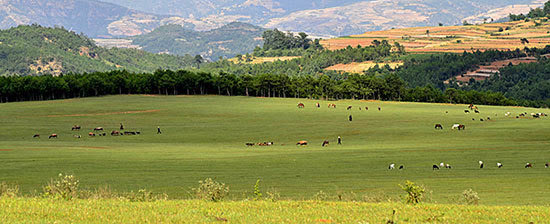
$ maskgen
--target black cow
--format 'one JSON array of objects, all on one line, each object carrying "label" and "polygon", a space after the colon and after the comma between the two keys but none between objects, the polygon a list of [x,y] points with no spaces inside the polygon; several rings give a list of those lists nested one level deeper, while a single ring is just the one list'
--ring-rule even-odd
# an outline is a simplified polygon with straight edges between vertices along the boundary
[{"label": "black cow", "polygon": [[432,168],[434,169],[432,170],[439,170],[440,169],[439,166],[435,165],[434,164]]}]

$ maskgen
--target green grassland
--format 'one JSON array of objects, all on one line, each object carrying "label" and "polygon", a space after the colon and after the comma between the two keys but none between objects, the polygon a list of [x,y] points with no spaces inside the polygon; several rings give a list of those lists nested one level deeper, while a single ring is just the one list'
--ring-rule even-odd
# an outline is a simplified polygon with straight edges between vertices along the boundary
[{"label": "green grassland", "polygon": [[[125,192],[144,188],[160,193],[166,193],[172,198],[187,198],[191,187],[196,187],[198,181],[210,177],[230,186],[230,199],[241,199],[251,195],[256,179],[261,179],[262,189],[278,191],[283,199],[306,200],[321,190],[333,197],[337,194],[353,192],[357,195],[397,197],[402,194],[398,184],[410,180],[422,185],[431,191],[430,201],[436,203],[454,203],[464,190],[471,188],[479,193],[481,205],[549,205],[550,193],[548,189],[550,169],[544,169],[544,163],[550,161],[550,118],[536,119],[505,117],[504,113],[539,112],[549,113],[549,109],[480,106],[481,114],[464,114],[465,105],[353,101],[338,101],[336,110],[326,108],[329,102],[299,99],[204,96],[109,96],[105,97],[50,101],[0,104],[0,181],[21,185],[22,193],[29,194],[41,191],[41,186],[60,172],[74,174],[80,179],[82,188],[93,188],[107,185],[116,191]],[[97,126],[105,127],[107,132],[117,129],[121,121],[128,130],[142,131],[140,136],[124,136],[88,137],[87,133]],[[274,141],[275,147],[246,147],[245,142]],[[451,164],[454,169],[433,171],[431,166],[442,162]],[[465,131],[450,131],[450,125],[460,122],[468,127]],[[391,171],[387,169],[389,163],[404,164],[406,169]],[[294,145],[299,140],[309,140],[310,146],[302,147]],[[82,125],[83,131],[71,132],[72,125]],[[433,130],[436,123],[444,124],[444,131]],[[337,136],[342,136],[343,146],[334,145]],[[486,169],[479,170],[478,160],[485,160]],[[47,135],[57,132],[59,139],[48,140]],[[533,169],[522,168],[527,161],[535,164]],[[321,144],[326,139],[331,141],[331,146],[322,148]],[[296,108],[298,101],[307,104],[305,109]],[[163,135],[156,135],[156,126],[162,127]],[[92,202],[75,202],[87,206],[97,206]],[[504,167],[497,170],[495,162],[502,162]],[[491,117],[491,121],[480,122],[479,118]],[[31,138],[36,132],[42,135],[40,139]],[[72,138],[75,133],[82,134],[82,139]],[[27,203],[26,199],[17,199],[14,203]],[[314,108],[315,102],[321,102],[322,108]],[[348,105],[356,106],[350,111],[345,110]],[[353,122],[347,121],[349,114],[353,115]],[[370,110],[357,110],[368,105]],[[387,205],[384,214],[393,206]],[[146,203],[135,206],[151,206]],[[165,206],[176,206],[177,202]]]},{"label": "green grassland", "polygon": [[[233,223],[386,223],[391,220],[397,223],[548,223],[550,219],[550,211],[549,207],[525,206],[476,206],[442,205],[427,204],[414,206],[397,203],[387,203],[375,204],[351,202],[288,201],[275,202],[257,201],[237,201],[216,203],[192,200],[144,202],[125,202],[117,200],[85,200],[67,201],[46,199],[28,198],[12,199],[0,198],[0,218],[6,223],[218,223],[226,221]],[[395,209],[395,216],[391,215]]]}]

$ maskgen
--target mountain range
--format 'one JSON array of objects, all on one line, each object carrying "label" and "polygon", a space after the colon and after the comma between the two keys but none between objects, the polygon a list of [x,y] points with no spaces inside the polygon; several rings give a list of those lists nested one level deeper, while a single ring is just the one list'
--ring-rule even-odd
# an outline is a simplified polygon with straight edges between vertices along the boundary
[{"label": "mountain range", "polygon": [[134,36],[148,33],[160,26],[171,24],[177,24],[189,29],[204,31],[217,28],[234,21],[244,22],[268,28],[278,28],[282,30],[307,32],[312,35],[323,36],[341,36],[362,33],[367,31],[407,27],[443,24],[449,25],[460,24],[464,19],[472,23],[490,19],[499,19],[505,17],[510,13],[524,13],[543,4],[545,0],[369,0],[312,0],[308,1],[284,0],[107,0],[98,1],[94,0],[0,0],[0,28],[7,28],[22,24],[37,23],[44,26],[62,26],[70,30],[83,33],[94,38],[106,38]]}]

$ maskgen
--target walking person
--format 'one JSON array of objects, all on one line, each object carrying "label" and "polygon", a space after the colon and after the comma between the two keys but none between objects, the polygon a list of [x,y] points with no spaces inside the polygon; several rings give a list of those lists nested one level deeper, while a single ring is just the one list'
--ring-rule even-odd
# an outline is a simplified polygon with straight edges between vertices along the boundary
[{"label": "walking person", "polygon": [[337,141],[339,146],[340,145],[342,144],[342,141],[340,136],[339,135]]},{"label": "walking person", "polygon": [[157,134],[162,134],[160,127],[159,125],[157,128]]}]

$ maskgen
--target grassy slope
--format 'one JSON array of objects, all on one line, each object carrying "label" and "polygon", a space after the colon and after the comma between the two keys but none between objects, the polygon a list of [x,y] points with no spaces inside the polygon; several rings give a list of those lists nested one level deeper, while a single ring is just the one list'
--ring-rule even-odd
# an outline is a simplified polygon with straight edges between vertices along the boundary
[{"label": "grassy slope", "polygon": [[[360,197],[366,195],[396,197],[401,194],[398,184],[407,179],[424,185],[433,192],[433,202],[454,202],[463,190],[472,188],[480,194],[482,204],[501,205],[547,205],[550,198],[547,186],[550,171],[542,166],[550,160],[548,118],[538,120],[505,118],[504,112],[550,112],[543,109],[493,107],[481,106],[482,115],[464,115],[465,106],[409,103],[348,101],[336,102],[338,109],[326,109],[327,102],[321,102],[322,108],[312,108],[316,101],[292,99],[272,99],[204,96],[200,97],[111,96],[107,97],[56,101],[1,104],[0,129],[0,180],[20,184],[24,193],[39,190],[42,185],[60,172],[72,173],[80,177],[83,188],[110,185],[114,190],[127,191],[145,188],[158,192],[166,192],[172,197],[182,197],[203,178],[211,177],[228,184],[231,189],[231,198],[240,198],[252,192],[255,181],[260,178],[264,189],[276,189],[284,198],[308,199],[321,189],[331,195],[353,191]],[[142,136],[104,137],[74,139],[70,127],[74,124],[83,125],[83,136],[93,127],[102,126],[109,130],[117,129],[120,122],[124,122],[127,128],[141,130]],[[245,148],[244,142],[274,141],[277,146],[266,148]],[[344,140],[344,146],[333,145],[324,149],[320,147],[322,140],[329,139],[333,143],[339,134]],[[431,171],[432,163],[448,162],[454,166],[453,170]],[[448,130],[452,123],[465,123],[468,130],[461,132]],[[390,171],[386,169],[389,163],[405,164],[406,169],[402,171]],[[152,113],[118,114],[101,114],[112,112],[135,111],[140,110],[160,110]],[[346,105],[369,106],[371,110],[344,110]],[[303,148],[293,145],[297,140],[308,140],[313,144]],[[478,169],[477,160],[484,160],[489,168],[482,170]],[[442,123],[446,129],[438,132],[433,129],[434,123]],[[45,136],[54,132],[61,137],[56,140],[48,140]],[[48,117],[48,115],[67,115],[71,114],[90,114],[71,117]],[[301,111],[295,107],[300,100],[308,106]],[[535,163],[535,169],[523,169],[525,162]],[[490,122],[471,121],[488,116],[494,119]],[[157,124],[163,128],[164,135],[155,135]],[[495,165],[498,160],[504,164],[504,168],[496,169]],[[42,139],[31,139],[34,133],[42,134]],[[353,113],[354,121],[350,123],[346,118]],[[372,110],[378,105],[382,106],[382,111]]]},{"label": "grassy slope", "polygon": [[[381,31],[374,31],[348,37],[338,38],[322,41],[322,45],[329,49],[339,49],[347,47],[349,45],[354,47],[358,45],[366,46],[371,44],[372,40],[386,40],[391,43],[398,42],[404,46],[408,52],[451,52],[460,53],[465,51],[493,49],[508,50],[522,49],[525,47],[544,47],[550,43],[550,35],[548,32],[550,22],[536,21],[541,24],[536,26],[534,21],[527,22],[523,21],[519,21],[502,23],[495,23],[467,26],[422,27],[396,29]],[[531,42],[528,44],[522,44],[520,38],[526,38]],[[505,29],[499,33],[499,28]],[[425,34],[429,29],[429,35]],[[505,30],[508,26],[510,30]]]},{"label": "grassy slope", "polygon": [[[285,201],[279,202],[251,201],[242,201],[214,203],[199,201],[162,201],[141,203],[112,200],[90,200],[66,201],[42,199],[14,199],[0,198],[0,218],[5,223],[24,223],[28,222],[61,223],[201,223],[219,222],[225,220],[235,223],[385,223],[391,219],[398,223],[547,223],[550,218],[550,208],[537,206],[522,207],[460,206],[454,205],[434,205],[430,204],[413,206],[396,203],[373,204],[350,202]],[[392,218],[392,211],[396,210],[396,215]]]}]

